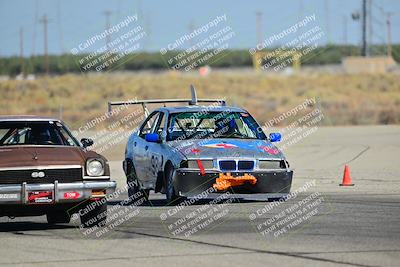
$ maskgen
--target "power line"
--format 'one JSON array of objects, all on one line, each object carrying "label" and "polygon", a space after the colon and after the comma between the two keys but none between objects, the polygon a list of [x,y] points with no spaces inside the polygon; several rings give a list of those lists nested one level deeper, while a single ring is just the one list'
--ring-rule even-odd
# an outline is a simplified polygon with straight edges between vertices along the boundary
[{"label": "power line", "polygon": [[[370,37],[369,39],[371,44],[375,38],[378,42],[386,43],[387,45],[386,53],[389,58],[392,54],[392,45],[391,18],[396,12],[386,12],[384,8],[375,1],[371,0],[368,0],[368,8],[370,9],[368,13],[369,17],[369,25],[370,29],[369,31]],[[379,10],[379,16],[374,16],[374,11]],[[381,30],[374,31],[376,26]],[[384,53],[384,51],[379,50],[378,53]],[[370,47],[375,49],[379,49],[376,47]],[[386,32],[386,36],[384,36],[385,30]]]}]

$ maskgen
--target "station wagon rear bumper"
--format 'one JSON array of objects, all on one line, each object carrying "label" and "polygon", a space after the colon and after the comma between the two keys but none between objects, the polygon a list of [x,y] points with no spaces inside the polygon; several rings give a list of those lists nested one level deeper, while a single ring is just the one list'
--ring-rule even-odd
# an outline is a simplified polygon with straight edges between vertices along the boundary
[{"label": "station wagon rear bumper", "polygon": [[[231,192],[233,197],[248,199],[257,199],[278,198],[286,196],[290,191],[292,181],[293,171],[291,170],[255,172],[248,173],[256,178],[257,182],[254,184],[246,183],[242,185],[232,187],[228,190],[216,192],[213,188],[213,186],[219,176],[220,172],[207,172],[203,174],[195,171],[187,171],[178,169],[175,174],[174,181],[175,190],[180,196],[189,197],[205,196],[201,198],[213,198],[227,191]],[[232,173],[232,176],[238,176],[243,175],[243,173]],[[203,193],[207,191],[207,195]]]},{"label": "station wagon rear bumper", "polygon": [[19,184],[14,184],[0,185],[0,205],[19,204],[23,205],[36,204],[36,205],[41,204],[70,203],[79,202],[86,199],[104,197],[108,194],[113,193],[116,187],[116,181],[86,181],[70,183],[60,183],[56,180],[54,183],[38,184],[29,184],[25,183]]}]

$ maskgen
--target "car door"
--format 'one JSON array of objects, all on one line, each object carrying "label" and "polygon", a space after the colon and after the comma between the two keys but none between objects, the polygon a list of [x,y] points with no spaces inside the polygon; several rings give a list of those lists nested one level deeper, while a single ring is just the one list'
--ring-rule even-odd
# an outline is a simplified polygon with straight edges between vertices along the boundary
[{"label": "car door", "polygon": [[145,139],[145,135],[152,132],[152,128],[155,128],[157,124],[157,120],[159,116],[159,112],[155,111],[148,116],[141,126],[137,137],[134,141],[133,146],[133,161],[137,176],[141,182],[146,183],[148,175],[147,170],[149,165],[147,156],[148,156],[149,143]]},{"label": "car door", "polygon": [[[147,142],[148,150],[147,149],[146,173],[147,177],[146,179],[149,184],[149,186],[154,187],[156,182],[158,172],[160,171],[163,165],[163,146],[162,142],[158,143],[152,142]],[[164,129],[166,122],[166,115],[164,112],[160,112],[156,122],[156,126],[152,129],[152,133],[157,133],[162,141],[162,137]]]}]

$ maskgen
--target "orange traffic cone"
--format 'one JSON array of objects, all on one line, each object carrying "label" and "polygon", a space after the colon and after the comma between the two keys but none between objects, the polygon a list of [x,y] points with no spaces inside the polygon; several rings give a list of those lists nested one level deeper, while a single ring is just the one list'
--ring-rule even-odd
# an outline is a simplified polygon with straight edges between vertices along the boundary
[{"label": "orange traffic cone", "polygon": [[348,165],[345,165],[343,177],[342,184],[341,182],[340,186],[354,186],[354,184],[352,182],[350,175],[350,171]]}]

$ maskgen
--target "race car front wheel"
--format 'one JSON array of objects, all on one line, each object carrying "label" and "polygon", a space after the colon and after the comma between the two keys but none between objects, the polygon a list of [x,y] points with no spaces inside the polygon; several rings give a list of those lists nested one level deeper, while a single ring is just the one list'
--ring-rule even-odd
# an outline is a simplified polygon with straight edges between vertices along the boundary
[{"label": "race car front wheel", "polygon": [[177,204],[175,203],[179,202],[179,196],[176,194],[173,183],[174,169],[170,164],[166,169],[165,174],[166,192],[166,196],[167,204],[170,205]]},{"label": "race car front wheel", "polygon": [[[139,184],[134,166],[132,162],[131,161],[127,161],[127,169],[126,167],[128,192],[129,202],[132,203],[142,203],[138,201],[139,196],[144,199],[146,203],[148,200],[149,195],[150,191],[149,189],[141,189]],[[141,194],[138,193],[141,192]]]}]

